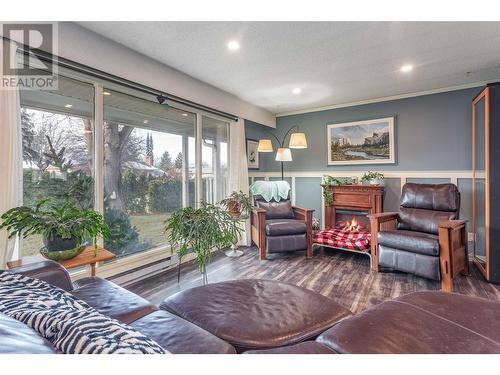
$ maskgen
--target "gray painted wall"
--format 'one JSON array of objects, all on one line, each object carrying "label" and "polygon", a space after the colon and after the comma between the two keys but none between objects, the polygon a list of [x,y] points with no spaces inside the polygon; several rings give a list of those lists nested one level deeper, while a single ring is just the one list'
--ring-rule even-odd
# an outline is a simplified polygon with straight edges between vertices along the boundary
[{"label": "gray painted wall", "polygon": [[[285,163],[285,171],[325,171],[332,172],[336,170],[463,170],[471,168],[471,100],[480,89],[469,89],[363,105],[281,117],[277,119],[277,129],[272,129],[247,121],[247,137],[257,139],[267,136],[266,130],[281,136],[293,125],[298,125],[301,131],[305,132],[309,143],[309,148],[304,150],[292,150],[293,162]],[[327,124],[347,122],[384,117],[395,116],[396,163],[380,165],[340,166],[327,166],[327,147],[326,128]],[[279,163],[274,161],[274,153],[260,154],[260,171],[279,171]]]},{"label": "gray painted wall", "polygon": [[[369,170],[401,171],[464,170],[471,170],[471,100],[481,88],[469,89],[363,105],[281,117],[277,119],[277,129],[272,129],[246,120],[246,130],[247,138],[259,139],[270,138],[268,131],[274,132],[280,138],[292,125],[298,125],[307,136],[309,148],[304,150],[292,150],[293,161],[285,164],[285,176],[291,172],[322,172],[334,175],[335,171],[348,170],[364,171]],[[331,166],[327,166],[327,145],[326,124],[363,120],[394,115],[395,123],[396,164]],[[315,217],[321,218],[321,201],[320,178],[310,177],[296,177],[296,204],[316,209]],[[385,181],[384,211],[394,211],[398,209],[401,185],[400,180],[390,178]],[[470,220],[471,212],[471,179],[458,179],[458,186],[462,194],[461,217]],[[260,169],[251,171],[276,172],[280,171],[280,164],[274,160],[274,153],[260,154]],[[428,183],[438,183],[449,182],[449,179],[410,178],[407,182]]]}]

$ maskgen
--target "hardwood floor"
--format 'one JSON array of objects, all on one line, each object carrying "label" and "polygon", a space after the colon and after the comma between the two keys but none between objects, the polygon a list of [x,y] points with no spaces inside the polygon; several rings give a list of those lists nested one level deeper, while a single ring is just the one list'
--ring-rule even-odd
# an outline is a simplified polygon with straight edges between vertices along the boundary
[{"label": "hardwood floor", "polygon": [[[313,258],[307,259],[299,253],[279,255],[268,261],[259,261],[256,247],[244,248],[244,255],[239,258],[228,258],[222,253],[216,253],[208,269],[208,279],[210,283],[234,279],[253,278],[272,279],[297,285],[320,293],[335,300],[355,313],[365,309],[371,305],[415,291],[426,290],[439,290],[439,283],[403,273],[376,273],[370,270],[369,258],[363,255],[331,250],[318,250]],[[183,264],[180,283],[177,283],[177,269],[172,269],[126,287],[157,305],[166,297],[179,291],[203,284],[195,263]],[[454,283],[455,292],[500,301],[500,286],[485,282],[477,269],[471,264],[471,276],[457,276]]]}]

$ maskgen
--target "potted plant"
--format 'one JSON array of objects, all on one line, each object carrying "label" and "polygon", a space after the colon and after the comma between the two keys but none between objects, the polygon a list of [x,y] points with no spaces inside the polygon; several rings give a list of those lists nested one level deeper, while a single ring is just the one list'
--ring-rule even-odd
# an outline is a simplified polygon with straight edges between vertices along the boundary
[{"label": "potted plant", "polygon": [[227,198],[223,199],[220,203],[223,207],[225,207],[234,219],[239,219],[248,216],[252,206],[251,200],[249,196],[241,191],[238,192],[234,191]]},{"label": "potted plant", "polygon": [[108,237],[109,231],[102,215],[92,210],[82,210],[72,202],[68,202],[61,206],[50,205],[48,198],[40,201],[33,207],[22,206],[11,209],[1,216],[0,229],[6,228],[10,239],[17,235],[23,238],[33,235],[42,235],[44,246],[41,250],[42,255],[53,260],[63,260],[70,259],[82,252],[85,245],[91,239],[94,245],[94,255],[97,255],[97,236]]},{"label": "potted plant", "polygon": [[363,184],[370,185],[377,185],[382,186],[384,183],[384,176],[382,173],[369,171],[362,176],[361,180]]},{"label": "potted plant", "polygon": [[195,255],[199,269],[203,276],[203,284],[206,285],[208,281],[206,268],[211,259],[211,253],[213,249],[220,249],[231,246],[236,240],[241,233],[241,229],[230,213],[219,206],[211,204],[202,203],[201,207],[196,209],[188,207],[177,210],[172,215],[166,222],[165,230],[168,234],[168,238],[171,246],[171,251],[178,251],[179,257],[178,280],[180,276],[180,269],[182,257],[187,254],[189,248]]}]

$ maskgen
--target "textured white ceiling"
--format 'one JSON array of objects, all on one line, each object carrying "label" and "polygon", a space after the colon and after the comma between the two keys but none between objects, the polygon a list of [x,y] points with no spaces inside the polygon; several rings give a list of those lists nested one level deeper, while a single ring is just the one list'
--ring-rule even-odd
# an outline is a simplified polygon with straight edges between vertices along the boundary
[{"label": "textured white ceiling", "polygon": [[[82,26],[174,68],[231,93],[249,102],[277,113],[372,99],[485,81],[500,78],[500,22],[293,22],[80,22]],[[241,49],[235,53],[226,48],[227,42],[234,39],[240,41]],[[416,68],[410,73],[404,74],[399,71],[402,64],[413,64]],[[292,95],[291,90],[299,86],[302,90],[301,95]]]}]

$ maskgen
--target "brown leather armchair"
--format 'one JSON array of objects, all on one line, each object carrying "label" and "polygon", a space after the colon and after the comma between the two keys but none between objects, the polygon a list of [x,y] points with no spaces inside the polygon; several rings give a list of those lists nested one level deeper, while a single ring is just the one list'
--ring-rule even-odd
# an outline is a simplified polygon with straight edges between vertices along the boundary
[{"label": "brown leather armchair", "polygon": [[251,236],[252,240],[257,246],[259,250],[259,256],[261,260],[267,259],[267,254],[274,253],[306,250],[306,257],[312,257],[313,253],[312,248],[312,215],[314,210],[292,206],[290,199],[283,199],[278,202],[274,200],[267,202],[259,195],[254,195],[254,202],[255,206],[251,212]]},{"label": "brown leather armchair", "polygon": [[381,269],[402,271],[441,282],[442,291],[452,291],[452,278],[460,272],[468,273],[466,220],[458,220],[460,208],[460,194],[455,184],[422,184],[408,183],[403,186],[399,212],[391,212],[369,215],[372,237],[371,245],[372,259],[372,267],[376,272]]}]

